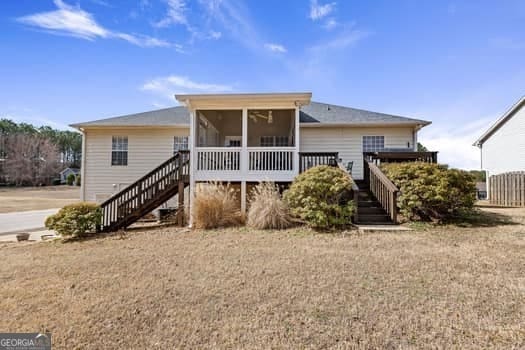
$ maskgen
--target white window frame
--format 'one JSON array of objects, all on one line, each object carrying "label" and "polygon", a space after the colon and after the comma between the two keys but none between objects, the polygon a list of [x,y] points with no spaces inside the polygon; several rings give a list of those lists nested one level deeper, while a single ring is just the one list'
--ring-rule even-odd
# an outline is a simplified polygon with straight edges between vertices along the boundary
[{"label": "white window frame", "polygon": [[[111,162],[111,166],[127,166],[129,161],[128,142],[128,136],[112,136]],[[115,158],[116,153],[121,155],[117,158]]]},{"label": "white window frame", "polygon": [[182,150],[189,150],[189,136],[174,136],[173,151],[174,154]]},{"label": "white window frame", "polygon": [[383,135],[366,135],[362,137],[362,151],[365,152],[376,152],[383,151],[385,148],[385,136]]},{"label": "white window frame", "polygon": [[260,139],[260,147],[288,147],[289,145],[289,137],[287,136],[261,136]]}]

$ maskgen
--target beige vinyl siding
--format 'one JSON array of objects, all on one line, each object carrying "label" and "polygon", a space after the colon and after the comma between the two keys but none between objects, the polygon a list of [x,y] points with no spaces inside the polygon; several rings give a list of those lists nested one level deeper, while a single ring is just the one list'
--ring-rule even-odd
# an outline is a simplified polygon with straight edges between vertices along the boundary
[{"label": "beige vinyl siding", "polygon": [[[174,136],[189,136],[189,128],[121,128],[88,129],[84,131],[86,146],[84,177],[82,181],[84,188],[84,199],[88,201],[101,201],[133,182],[172,156]],[[112,136],[128,136],[128,166],[111,166]]]},{"label": "beige vinyl siding", "polygon": [[494,175],[506,172],[515,171],[525,171],[525,107],[521,107],[517,112],[485,141],[482,146],[482,158],[483,168],[489,172],[489,175]]},{"label": "beige vinyl siding", "polygon": [[410,150],[414,149],[414,127],[379,127],[375,128],[325,127],[302,127],[300,138],[300,152],[339,152],[339,156],[343,161],[346,167],[347,162],[353,161],[353,177],[356,179],[363,179],[363,173],[362,140],[363,136],[385,136],[385,148],[407,148],[410,142]]}]

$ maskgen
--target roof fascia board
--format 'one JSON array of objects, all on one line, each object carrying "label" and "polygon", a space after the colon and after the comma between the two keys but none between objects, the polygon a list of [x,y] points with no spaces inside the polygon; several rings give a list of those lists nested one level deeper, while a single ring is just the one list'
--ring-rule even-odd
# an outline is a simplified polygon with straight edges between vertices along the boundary
[{"label": "roof fascia board", "polygon": [[501,117],[484,133],[476,140],[473,146],[481,147],[484,142],[489,138],[502,126],[520,109],[525,105],[525,96],[524,96],[516,103]]}]

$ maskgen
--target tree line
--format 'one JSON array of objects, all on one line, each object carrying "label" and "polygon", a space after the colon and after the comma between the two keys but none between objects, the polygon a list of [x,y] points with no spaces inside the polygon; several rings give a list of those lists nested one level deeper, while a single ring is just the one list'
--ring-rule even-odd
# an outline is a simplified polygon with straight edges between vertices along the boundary
[{"label": "tree line", "polygon": [[38,127],[27,123],[17,123],[8,119],[0,119],[0,183],[14,184],[18,186],[25,185],[33,186],[50,184],[59,176],[59,172],[67,167],[80,168],[82,142],[81,135],[77,132],[53,129],[49,126],[42,126]]}]

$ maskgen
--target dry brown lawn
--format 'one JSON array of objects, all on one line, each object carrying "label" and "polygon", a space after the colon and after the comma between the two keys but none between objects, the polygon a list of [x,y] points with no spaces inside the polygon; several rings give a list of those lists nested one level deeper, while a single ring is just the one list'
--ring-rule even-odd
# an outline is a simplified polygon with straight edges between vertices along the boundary
[{"label": "dry brown lawn", "polygon": [[493,210],[491,222],[482,221],[471,227],[452,227],[426,228],[411,232],[358,234],[354,232],[322,234],[298,229],[281,232],[268,232],[234,229],[203,232],[169,228],[68,243],[50,242],[27,244],[5,244],[1,246],[2,260],[0,267],[0,330],[15,332],[45,330],[52,332],[55,349],[234,348],[252,349],[283,348],[385,348],[389,349],[426,348],[525,348],[525,240],[524,209],[516,210]]},{"label": "dry brown lawn", "polygon": [[71,203],[78,202],[80,197],[80,187],[72,186],[51,186],[47,187],[23,187],[19,188],[13,187],[0,187],[0,213],[34,210],[39,210],[59,208]]}]

